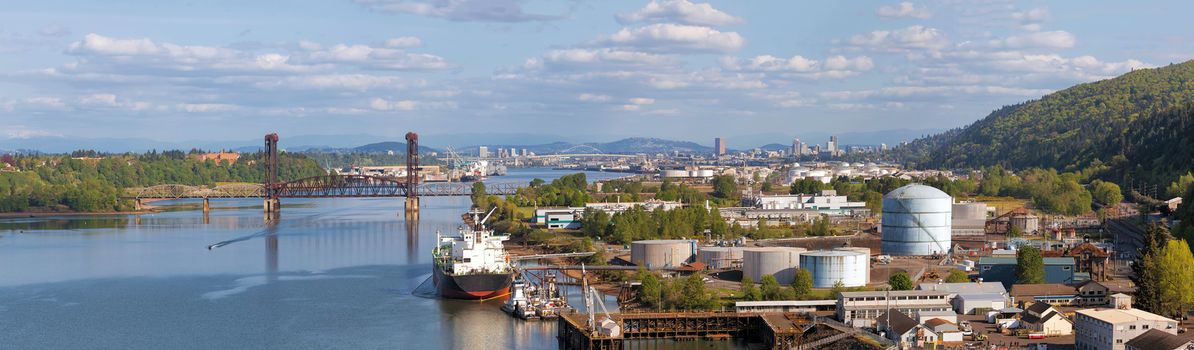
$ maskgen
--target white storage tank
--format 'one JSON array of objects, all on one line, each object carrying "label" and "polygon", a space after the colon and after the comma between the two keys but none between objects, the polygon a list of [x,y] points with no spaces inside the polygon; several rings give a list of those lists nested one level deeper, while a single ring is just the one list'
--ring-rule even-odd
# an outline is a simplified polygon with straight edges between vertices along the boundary
[{"label": "white storage tank", "polygon": [[660,177],[671,178],[682,178],[688,176],[688,171],[679,169],[669,169],[665,170],[660,170]]},{"label": "white storage tank", "polygon": [[744,278],[748,278],[757,283],[766,275],[773,275],[781,285],[790,285],[794,279],[796,269],[800,266],[800,254],[807,250],[803,248],[793,247],[754,247],[743,249],[742,255],[743,263],[742,270]]},{"label": "white storage tank", "polygon": [[883,254],[899,256],[909,256],[947,254],[951,246],[952,208],[952,197],[933,187],[917,184],[911,184],[894,190],[886,195],[883,200],[882,219],[882,237],[881,250]]},{"label": "white storage tank", "polygon": [[805,252],[800,257],[800,266],[811,272],[813,279],[813,288],[831,288],[839,281],[846,287],[854,287],[865,286],[869,281],[869,255],[858,251],[844,250],[821,250]]},{"label": "white storage tank", "polygon": [[956,203],[952,205],[952,217],[954,221],[961,220],[983,220],[985,221],[987,213],[987,203],[965,202],[963,203]]},{"label": "white storage tank", "polygon": [[713,177],[715,174],[714,170],[708,169],[698,169],[700,170],[696,170],[692,171],[692,177],[699,178],[706,178]]},{"label": "white storage tank", "polygon": [[644,240],[631,242],[631,260],[633,264],[649,269],[653,269],[677,267],[687,263],[692,262],[696,252],[696,241],[692,240]]},{"label": "white storage tank", "polygon": [[742,261],[743,251],[743,247],[699,247],[698,260],[707,266],[711,269],[725,269],[733,267],[737,263]]},{"label": "white storage tank", "polygon": [[866,255],[869,257],[871,253],[871,249],[866,247],[837,247],[839,248],[834,248],[834,250],[845,251],[852,251],[861,253]]}]

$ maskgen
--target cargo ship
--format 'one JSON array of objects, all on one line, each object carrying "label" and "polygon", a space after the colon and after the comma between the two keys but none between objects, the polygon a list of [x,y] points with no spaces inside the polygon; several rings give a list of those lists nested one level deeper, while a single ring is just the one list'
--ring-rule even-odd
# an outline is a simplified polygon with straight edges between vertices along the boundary
[{"label": "cargo ship", "polygon": [[437,246],[433,251],[433,281],[440,296],[445,298],[478,300],[496,297],[508,293],[513,279],[514,270],[508,255],[505,251],[502,242],[509,238],[504,235],[495,235],[493,231],[484,227],[484,221],[493,213],[493,209],[481,220],[476,219],[481,212],[474,210],[472,223],[460,226],[458,235],[453,237],[440,237],[437,230]]}]

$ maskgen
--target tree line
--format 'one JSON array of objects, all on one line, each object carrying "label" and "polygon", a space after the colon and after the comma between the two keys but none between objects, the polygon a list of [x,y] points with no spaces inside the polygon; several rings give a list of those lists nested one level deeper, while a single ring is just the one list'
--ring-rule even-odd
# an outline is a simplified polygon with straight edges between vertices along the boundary
[{"label": "tree line", "polygon": [[[11,171],[0,172],[0,212],[20,212],[34,210],[67,210],[83,212],[123,211],[132,209],[132,203],[116,199],[125,188],[164,184],[213,185],[219,182],[261,182],[264,178],[264,168],[259,164],[262,154],[244,154],[234,163],[226,161],[200,160],[191,153],[176,151],[154,151],[138,154],[107,155],[96,152],[77,152],[81,157],[32,155],[22,155],[3,157],[4,163],[11,165]],[[327,174],[315,162],[302,155],[283,153],[279,156],[279,179],[292,179]]]}]

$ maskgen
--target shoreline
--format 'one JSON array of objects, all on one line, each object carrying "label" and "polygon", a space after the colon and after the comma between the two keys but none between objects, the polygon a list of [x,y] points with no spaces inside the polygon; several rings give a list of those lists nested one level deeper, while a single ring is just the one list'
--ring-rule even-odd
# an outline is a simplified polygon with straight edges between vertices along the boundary
[{"label": "shoreline", "polygon": [[64,216],[74,217],[85,216],[102,216],[125,215],[139,215],[156,213],[161,211],[160,207],[149,204],[160,200],[143,200],[142,205],[143,209],[138,211],[119,211],[97,212],[79,212],[75,211],[59,212],[40,211],[26,212],[14,212],[0,213],[0,219],[15,218],[34,218]]}]

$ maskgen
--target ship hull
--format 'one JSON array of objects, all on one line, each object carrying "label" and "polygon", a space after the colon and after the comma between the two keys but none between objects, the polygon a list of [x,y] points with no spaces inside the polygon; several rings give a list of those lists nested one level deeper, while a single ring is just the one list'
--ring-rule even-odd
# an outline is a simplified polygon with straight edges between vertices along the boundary
[{"label": "ship hull", "polygon": [[446,274],[438,266],[434,269],[433,278],[438,294],[445,298],[474,300],[485,299],[499,296],[509,292],[509,288],[512,282],[512,273],[471,274],[467,275],[452,275]]}]

